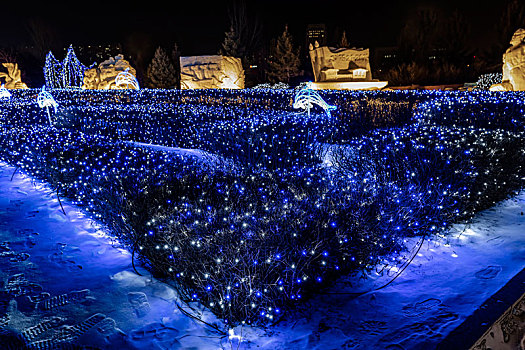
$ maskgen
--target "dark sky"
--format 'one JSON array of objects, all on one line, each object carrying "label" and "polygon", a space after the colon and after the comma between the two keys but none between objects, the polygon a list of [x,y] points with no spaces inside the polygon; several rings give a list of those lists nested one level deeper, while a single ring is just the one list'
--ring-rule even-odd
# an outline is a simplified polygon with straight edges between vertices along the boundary
[{"label": "dark sky", "polygon": [[[0,24],[0,47],[31,42],[25,26],[30,19],[38,18],[52,28],[56,37],[65,47],[69,44],[93,44],[117,42],[123,43],[130,37],[141,35],[154,46],[178,42],[183,55],[216,53],[229,26],[228,11],[231,1],[223,0],[213,2],[193,0],[163,2],[146,0],[138,4],[122,1],[108,1],[104,3],[92,3],[80,11],[73,11],[70,7],[42,1],[40,6],[11,7],[2,5]],[[308,23],[327,23],[329,34],[338,29],[346,30],[350,43],[357,46],[370,47],[395,45],[399,31],[408,15],[419,7],[432,6],[441,10],[446,15],[458,7],[472,23],[473,41],[484,42],[484,37],[490,34],[501,10],[503,0],[415,0],[399,1],[373,0],[347,1],[323,0],[247,0],[249,10],[260,18],[265,33],[264,40],[277,36],[287,22],[297,44],[304,45],[305,28]]]}]

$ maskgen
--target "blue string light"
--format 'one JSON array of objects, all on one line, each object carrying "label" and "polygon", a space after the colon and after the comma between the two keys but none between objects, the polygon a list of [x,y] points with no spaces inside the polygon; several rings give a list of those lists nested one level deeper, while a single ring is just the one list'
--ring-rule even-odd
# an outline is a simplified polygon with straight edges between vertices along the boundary
[{"label": "blue string light", "polygon": [[76,56],[72,45],[70,45],[63,61],[59,62],[54,56],[51,51],[47,54],[44,69],[44,74],[46,85],[49,88],[57,89],[64,88],[80,88],[83,83],[84,74],[86,70],[92,68],[95,64],[87,67],[80,62]]},{"label": "blue string light", "polygon": [[[469,217],[524,186],[525,174],[522,164],[525,159],[524,130],[525,99],[523,93],[453,92],[317,92],[334,106],[329,123],[324,112],[299,115],[293,112],[294,91],[285,90],[200,91],[136,90],[109,91],[57,89],[52,91],[61,112],[49,126],[33,98],[37,90],[13,91],[11,99],[0,99],[0,158],[49,183],[101,222],[148,266],[174,283],[184,301],[199,301],[230,324],[266,322],[278,317],[314,290],[330,284],[337,276],[355,271],[399,267],[410,253],[404,243],[408,236],[444,235],[451,224]],[[328,157],[333,161],[329,168],[323,160]]]}]

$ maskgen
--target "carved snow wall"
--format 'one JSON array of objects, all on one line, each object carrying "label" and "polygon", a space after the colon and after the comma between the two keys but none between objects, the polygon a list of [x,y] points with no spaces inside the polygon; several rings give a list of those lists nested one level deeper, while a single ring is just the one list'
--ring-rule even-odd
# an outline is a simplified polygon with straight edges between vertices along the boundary
[{"label": "carved snow wall", "polygon": [[207,56],[192,56],[180,57],[181,81],[181,89],[203,89],[216,88],[239,89],[243,89],[245,77],[241,59],[227,56],[215,55]]}]

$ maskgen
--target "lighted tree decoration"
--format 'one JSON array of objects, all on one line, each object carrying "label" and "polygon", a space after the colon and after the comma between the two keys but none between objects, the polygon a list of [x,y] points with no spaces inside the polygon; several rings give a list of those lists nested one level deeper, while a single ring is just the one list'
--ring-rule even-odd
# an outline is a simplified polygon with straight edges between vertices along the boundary
[{"label": "lighted tree decoration", "polygon": [[87,67],[78,60],[71,44],[64,59],[61,63],[53,56],[51,50],[46,57],[46,61],[44,69],[44,74],[46,82],[46,86],[49,88],[80,88],[82,85],[85,71],[93,66]]},{"label": "lighted tree decoration", "polygon": [[299,50],[294,48],[292,36],[288,31],[288,26],[285,26],[285,30],[276,41],[274,46],[271,51],[271,57],[268,62],[269,68],[268,73],[268,79],[272,82],[284,82],[289,83],[292,78],[299,75],[300,60],[299,57]]},{"label": "lighted tree decoration", "polygon": [[155,52],[155,54],[147,70],[147,77],[152,88],[173,88],[177,82],[177,78],[175,73],[175,69],[168,56],[162,47],[158,47]]},{"label": "lighted tree decoration", "polygon": [[67,52],[66,56],[62,64],[62,74],[61,76],[63,83],[64,88],[76,87],[80,88],[82,84],[85,70],[89,69],[79,61],[73,49],[72,45],[70,45]]},{"label": "lighted tree decoration", "polygon": [[48,88],[61,88],[62,86],[61,84],[62,80],[60,79],[61,71],[61,66],[60,62],[56,59],[50,50],[46,56],[44,71],[45,83]]}]

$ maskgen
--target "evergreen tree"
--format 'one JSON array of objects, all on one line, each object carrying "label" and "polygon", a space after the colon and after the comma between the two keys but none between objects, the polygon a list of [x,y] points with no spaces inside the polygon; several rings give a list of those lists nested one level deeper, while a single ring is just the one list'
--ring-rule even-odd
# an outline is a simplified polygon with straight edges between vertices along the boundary
[{"label": "evergreen tree", "polygon": [[243,55],[240,42],[240,35],[236,31],[232,24],[229,31],[225,33],[225,37],[220,50],[219,53],[224,56],[238,57],[242,57]]},{"label": "evergreen tree", "polygon": [[350,46],[347,38],[346,31],[343,31],[342,35],[340,39],[338,47],[339,46],[341,48],[349,48]]},{"label": "evergreen tree", "polygon": [[288,31],[288,26],[286,25],[283,33],[275,40],[275,44],[271,49],[271,55],[268,61],[268,80],[273,83],[278,82],[284,82],[289,83],[292,78],[299,75],[300,68],[299,49],[295,49],[293,45],[293,40],[291,35]]},{"label": "evergreen tree", "polygon": [[176,83],[176,78],[175,69],[173,65],[165,51],[160,47],[158,47],[155,52],[155,54],[150,64],[147,69],[147,73],[146,73],[150,88],[173,88]]}]

